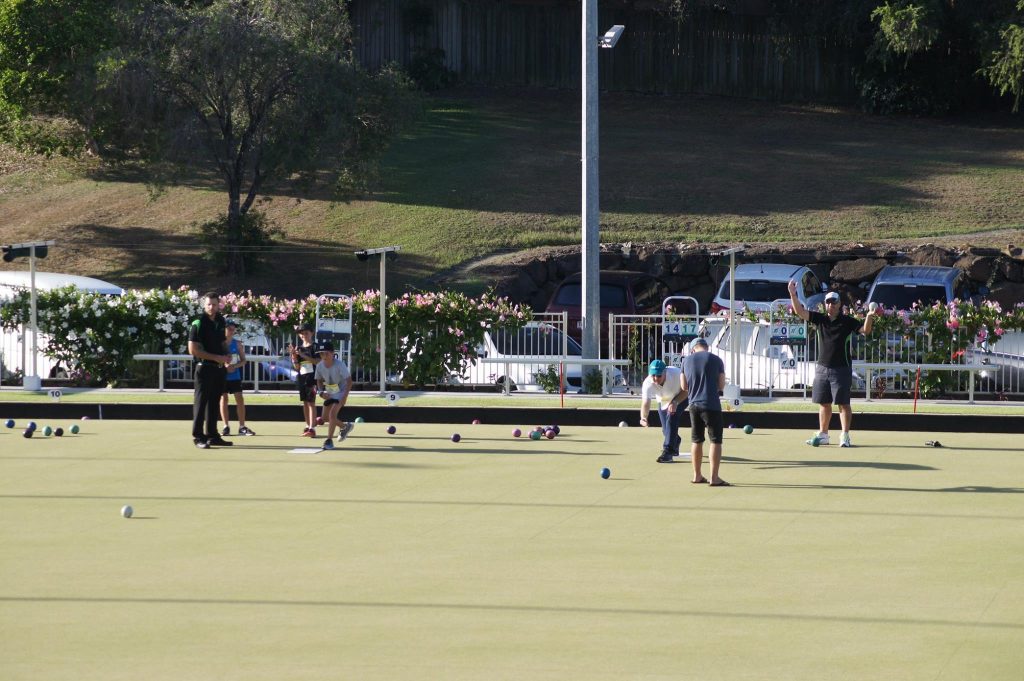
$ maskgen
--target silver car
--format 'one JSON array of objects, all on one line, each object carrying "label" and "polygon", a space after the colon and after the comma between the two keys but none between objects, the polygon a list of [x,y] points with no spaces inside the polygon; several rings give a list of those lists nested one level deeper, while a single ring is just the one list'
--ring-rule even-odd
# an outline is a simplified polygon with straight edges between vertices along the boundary
[{"label": "silver car", "polygon": [[[825,293],[827,288],[808,267],[789,264],[754,263],[736,266],[735,309],[741,310],[745,307],[757,311],[768,311],[774,301],[781,300],[789,300],[788,283],[791,279],[798,282],[798,298],[808,310],[816,310],[823,302]],[[716,314],[729,309],[730,289],[730,277],[726,275],[711,305],[711,314]]]}]

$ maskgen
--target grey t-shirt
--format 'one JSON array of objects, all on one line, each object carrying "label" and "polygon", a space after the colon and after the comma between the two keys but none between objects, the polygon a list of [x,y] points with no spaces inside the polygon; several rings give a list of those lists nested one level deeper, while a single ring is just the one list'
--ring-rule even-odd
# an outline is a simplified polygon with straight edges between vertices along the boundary
[{"label": "grey t-shirt", "polygon": [[323,381],[325,390],[331,398],[337,399],[344,392],[347,381],[350,375],[349,370],[345,363],[335,358],[331,367],[329,367],[322,361],[316,365],[315,374],[315,379]]},{"label": "grey t-shirt", "polygon": [[688,396],[690,407],[699,407],[707,411],[721,411],[721,404],[718,392],[718,385],[719,375],[724,373],[724,364],[719,357],[707,351],[698,351],[687,356],[683,362],[683,370],[689,392]]}]

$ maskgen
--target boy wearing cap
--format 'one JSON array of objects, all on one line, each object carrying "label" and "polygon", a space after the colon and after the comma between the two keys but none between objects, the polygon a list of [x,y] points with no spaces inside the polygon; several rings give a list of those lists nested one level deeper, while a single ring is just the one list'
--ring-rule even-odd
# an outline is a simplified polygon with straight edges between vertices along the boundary
[{"label": "boy wearing cap", "polygon": [[320,361],[315,370],[315,376],[317,392],[324,400],[323,418],[328,427],[328,436],[323,445],[324,450],[334,449],[333,439],[336,426],[340,429],[338,441],[344,441],[353,428],[353,423],[338,421],[337,416],[346,401],[352,385],[351,375],[346,364],[335,356],[333,344],[328,341],[319,346]]},{"label": "boy wearing cap", "polygon": [[812,390],[812,402],[819,404],[819,431],[806,443],[830,445],[829,430],[833,403],[839,407],[842,430],[840,447],[851,447],[850,430],[852,423],[852,410],[850,406],[850,394],[852,382],[852,360],[850,354],[850,339],[855,331],[865,335],[871,333],[876,312],[869,311],[863,323],[859,320],[843,313],[839,294],[833,290],[825,295],[825,313],[807,310],[799,300],[797,295],[798,283],[790,279],[789,290],[794,313],[802,319],[815,325],[818,333],[819,351]]},{"label": "boy wearing cap", "polygon": [[311,324],[302,324],[298,329],[298,334],[301,340],[301,344],[291,349],[291,356],[294,368],[298,371],[297,379],[300,401],[302,402],[305,425],[302,437],[315,437],[316,415],[316,383],[314,374],[316,365],[320,358],[313,343],[314,330]]},{"label": "boy wearing cap", "polygon": [[680,415],[686,408],[686,393],[682,383],[682,372],[680,368],[668,366],[659,358],[650,363],[647,377],[642,384],[640,416],[640,425],[648,428],[648,417],[650,409],[650,400],[657,398],[659,405],[658,410],[664,436],[662,452],[656,460],[659,463],[671,463],[674,456],[678,455],[681,439],[678,433]]},{"label": "boy wearing cap", "polygon": [[220,400],[220,409],[222,420],[225,424],[221,432],[223,436],[230,436],[230,426],[229,395],[234,395],[239,424],[238,434],[244,436],[251,436],[256,434],[246,426],[245,405],[242,389],[242,376],[241,369],[247,362],[243,345],[239,343],[235,336],[237,329],[237,323],[231,319],[225,323],[226,344],[230,362],[226,365],[225,388]]},{"label": "boy wearing cap", "polygon": [[682,385],[688,395],[691,424],[691,457],[693,469],[692,482],[697,484],[710,482],[702,475],[703,444],[706,430],[711,441],[709,449],[709,459],[711,471],[710,486],[730,486],[718,475],[722,456],[723,422],[719,394],[725,387],[725,367],[721,359],[708,351],[709,347],[706,339],[698,337],[691,342],[690,352],[683,362],[682,371]]}]

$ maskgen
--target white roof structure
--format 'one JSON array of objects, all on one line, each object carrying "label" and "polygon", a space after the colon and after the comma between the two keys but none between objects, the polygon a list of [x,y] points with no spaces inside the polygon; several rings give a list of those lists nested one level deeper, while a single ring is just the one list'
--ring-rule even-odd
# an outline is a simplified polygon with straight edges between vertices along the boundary
[{"label": "white roof structure", "polygon": [[[69,286],[73,286],[83,291],[111,295],[121,295],[125,292],[121,287],[95,278],[69,274],[44,272],[37,271],[35,275],[36,290],[52,290]],[[28,289],[31,284],[30,271],[0,271],[0,291],[8,289],[4,292],[0,292],[0,296],[9,297],[3,293],[10,293],[10,289]]]}]

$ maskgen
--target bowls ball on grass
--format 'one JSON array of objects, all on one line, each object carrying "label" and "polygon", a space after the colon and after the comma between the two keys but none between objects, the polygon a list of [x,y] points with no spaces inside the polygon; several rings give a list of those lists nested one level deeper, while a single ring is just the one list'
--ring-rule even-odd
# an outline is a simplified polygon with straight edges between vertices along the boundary
[{"label": "bowls ball on grass", "polygon": [[611,472],[609,468],[605,467],[600,470],[600,475],[602,479],[609,479],[611,475]]},{"label": "bowls ball on grass", "polygon": [[461,437],[459,433],[453,433],[451,437],[451,441],[454,443],[458,443],[461,439]]},{"label": "bowls ball on grass", "polygon": [[70,426],[70,433],[73,434],[77,434],[81,431],[80,430],[79,426],[77,424]]},{"label": "bowls ball on grass", "polygon": [[9,429],[14,428],[16,422],[12,419],[7,419],[5,422],[5,427]]},{"label": "bowls ball on grass", "polygon": [[387,433],[390,435],[394,435],[397,431],[397,428],[393,425],[389,425],[387,429]]},{"label": "bowls ball on grass", "polygon": [[544,437],[545,437],[550,440],[555,438],[556,434],[554,430],[549,428],[544,433]]},{"label": "bowls ball on grass", "polygon": [[753,433],[754,429],[752,425],[748,424],[743,427],[743,429],[744,433],[749,435]]},{"label": "bowls ball on grass", "polygon": [[58,437],[62,437],[64,435],[64,431],[62,427],[58,427],[53,432],[54,436]]},{"label": "bowls ball on grass", "polygon": [[517,428],[515,428],[512,432],[512,437],[517,438],[521,437],[522,433],[521,429]]},{"label": "bowls ball on grass", "polygon": [[42,432],[45,437],[50,437],[53,433],[53,432],[52,428],[48,425],[43,428]]},{"label": "bowls ball on grass", "polygon": [[31,438],[35,431],[29,428],[25,428],[27,429],[24,429],[22,434],[24,438]]}]

